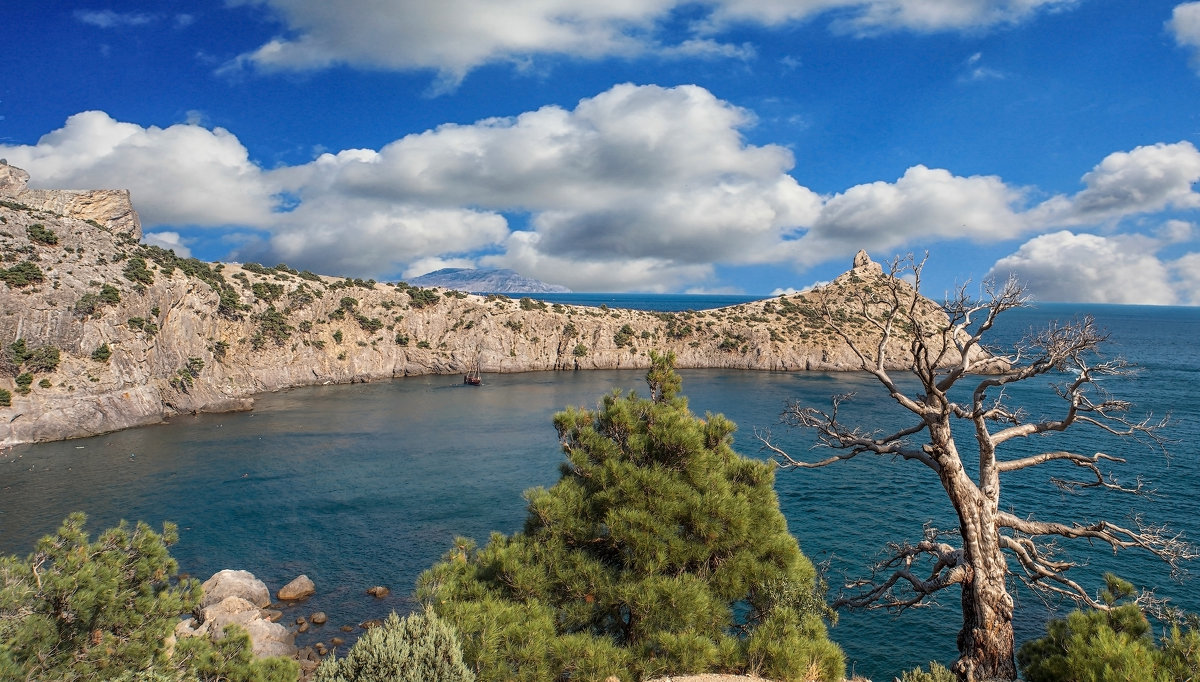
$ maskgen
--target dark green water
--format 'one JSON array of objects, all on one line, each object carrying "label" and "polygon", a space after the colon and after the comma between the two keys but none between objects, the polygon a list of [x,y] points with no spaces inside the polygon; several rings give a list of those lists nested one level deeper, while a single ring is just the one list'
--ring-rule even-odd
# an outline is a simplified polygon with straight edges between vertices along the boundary
[{"label": "dark green water", "polygon": [[[567,405],[591,405],[613,388],[645,390],[641,372],[599,371],[485,375],[482,388],[463,387],[459,377],[419,377],[376,384],[304,388],[260,397],[253,413],[184,417],[166,424],[76,441],[19,447],[0,456],[0,552],[24,554],[72,510],[86,511],[95,530],[125,519],[178,522],[182,539],[173,551],[185,571],[204,578],[223,567],[249,569],[275,589],[302,572],[314,579],[319,593],[297,613],[325,610],[332,627],[409,609],[408,595],[418,574],[445,553],[456,534],[485,541],[489,531],[516,531],[524,519],[523,489],[555,482],[560,455],[550,416]],[[1146,410],[1175,412],[1173,460],[1125,444],[1075,438],[1073,445],[1089,452],[1104,448],[1132,459],[1121,475],[1144,474],[1163,494],[1154,504],[1107,494],[1068,496],[1045,484],[1047,472],[1031,472],[1011,480],[1004,493],[1016,512],[1057,520],[1086,520],[1102,514],[1118,521],[1137,508],[1200,539],[1198,504],[1200,419],[1194,396],[1200,383],[1199,310],[1096,307],[1091,311],[1113,331],[1113,348],[1146,366],[1144,376],[1112,385]],[[781,505],[803,550],[816,561],[831,560],[834,585],[845,571],[860,576],[888,540],[918,540],[925,521],[948,525],[950,510],[929,472],[914,464],[872,458],[815,471],[779,473],[777,484]],[[884,427],[900,414],[865,376],[692,370],[680,372],[694,412],[723,412],[740,425],[736,445],[745,455],[762,456],[753,431],[771,428],[779,442],[798,453],[812,445],[805,434],[786,432],[776,418],[789,397],[820,405],[832,394],[858,392],[852,415]],[[854,670],[880,681],[932,658],[951,661],[958,624],[957,595],[947,591],[941,607],[891,615],[881,612],[846,613],[830,634],[845,647]],[[1078,578],[1098,588],[1098,575],[1112,568],[1196,611],[1200,606],[1194,583],[1172,581],[1161,566],[1136,554],[1097,552]],[[1035,636],[1047,613],[1036,597],[1018,588],[1018,637]],[[1070,311],[1053,308],[1028,312],[1008,326],[1007,337]],[[1030,396],[1030,411],[1053,409],[1042,384]],[[362,593],[374,583],[392,587],[393,596],[379,602]],[[313,641],[341,633],[312,632]]]}]

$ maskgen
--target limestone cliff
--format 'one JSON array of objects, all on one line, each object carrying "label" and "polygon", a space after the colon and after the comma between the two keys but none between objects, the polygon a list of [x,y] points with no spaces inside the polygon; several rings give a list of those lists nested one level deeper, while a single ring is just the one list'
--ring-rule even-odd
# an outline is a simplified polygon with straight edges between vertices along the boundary
[{"label": "limestone cliff", "polygon": [[[209,264],[139,243],[141,228],[127,192],[27,190],[25,172],[0,163],[0,388],[9,393],[10,406],[0,406],[0,445],[78,437],[164,420],[173,414],[250,408],[254,394],[308,384],[363,382],[409,375],[459,373],[476,366],[484,373],[607,368],[646,368],[650,349],[675,351],[679,366],[775,370],[848,370],[859,365],[849,348],[824,327],[809,292],[709,311],[664,313],[570,306],[317,275],[280,266]],[[831,299],[868,288],[885,274],[864,255],[852,269],[825,288]],[[889,364],[905,366],[907,349],[901,341],[888,348]],[[929,302],[929,315],[941,313]]]}]

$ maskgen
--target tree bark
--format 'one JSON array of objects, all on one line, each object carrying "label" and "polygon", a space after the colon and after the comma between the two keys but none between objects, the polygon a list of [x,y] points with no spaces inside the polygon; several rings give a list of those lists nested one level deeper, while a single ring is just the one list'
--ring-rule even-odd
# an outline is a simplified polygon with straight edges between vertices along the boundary
[{"label": "tree bark", "polygon": [[1015,680],[1017,676],[1014,657],[1013,600],[1007,589],[1007,572],[1005,556],[999,544],[996,505],[982,493],[964,494],[960,490],[960,500],[954,500],[963,534],[963,548],[972,571],[969,579],[961,585],[961,599],[963,622],[957,641],[960,657],[952,667],[961,682],[981,682],[985,680]]}]

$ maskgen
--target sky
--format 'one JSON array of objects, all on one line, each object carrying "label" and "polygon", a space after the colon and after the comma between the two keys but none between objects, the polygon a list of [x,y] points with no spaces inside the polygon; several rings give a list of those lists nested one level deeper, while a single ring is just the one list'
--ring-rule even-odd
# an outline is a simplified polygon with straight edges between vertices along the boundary
[{"label": "sky", "polygon": [[503,267],[577,291],[776,294],[810,287],[846,271],[859,248],[881,263],[909,253],[927,257],[922,285],[931,297],[1015,274],[1035,300],[1200,306],[1200,2],[1141,0],[274,0],[51,1],[2,3],[0,39],[7,47],[0,70],[0,157],[30,172],[32,188],[129,188],[148,242],[205,260],[277,263],[328,274],[394,281],[445,267]]}]

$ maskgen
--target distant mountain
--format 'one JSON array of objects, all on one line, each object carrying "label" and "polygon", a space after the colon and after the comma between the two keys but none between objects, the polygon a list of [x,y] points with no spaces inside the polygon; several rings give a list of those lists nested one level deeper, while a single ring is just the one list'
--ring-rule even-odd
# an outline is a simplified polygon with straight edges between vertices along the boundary
[{"label": "distant mountain", "polygon": [[488,268],[473,269],[469,268],[444,268],[409,280],[409,284],[428,287],[440,287],[475,293],[570,293],[570,289],[562,286],[549,284],[533,279],[525,277],[510,269]]}]

